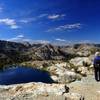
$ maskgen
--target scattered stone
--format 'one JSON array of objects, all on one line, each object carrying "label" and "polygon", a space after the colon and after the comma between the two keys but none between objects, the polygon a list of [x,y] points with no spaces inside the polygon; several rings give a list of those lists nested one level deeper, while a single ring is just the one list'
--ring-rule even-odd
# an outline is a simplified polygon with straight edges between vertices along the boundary
[{"label": "scattered stone", "polygon": [[65,93],[64,95],[66,98],[66,100],[84,100],[84,98],[81,94],[75,93]]}]

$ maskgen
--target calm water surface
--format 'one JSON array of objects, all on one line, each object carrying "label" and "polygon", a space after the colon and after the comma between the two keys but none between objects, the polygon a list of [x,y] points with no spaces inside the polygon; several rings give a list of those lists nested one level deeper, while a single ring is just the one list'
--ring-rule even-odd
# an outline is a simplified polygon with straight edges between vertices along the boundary
[{"label": "calm water surface", "polygon": [[17,84],[21,83],[36,82],[52,83],[53,83],[53,81],[50,77],[48,72],[42,71],[38,69],[29,68],[25,67],[16,67],[14,68],[5,69],[4,71],[0,72],[0,84],[3,85]]}]

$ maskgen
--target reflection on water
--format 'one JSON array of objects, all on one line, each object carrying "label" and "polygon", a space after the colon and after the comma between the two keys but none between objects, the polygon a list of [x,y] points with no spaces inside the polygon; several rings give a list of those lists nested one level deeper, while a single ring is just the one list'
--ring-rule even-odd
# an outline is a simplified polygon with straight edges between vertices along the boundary
[{"label": "reflection on water", "polygon": [[14,68],[6,69],[2,72],[0,72],[0,84],[3,85],[17,84],[21,83],[36,82],[52,83],[53,83],[53,81],[50,77],[48,72],[45,72],[38,69],[29,68],[25,67],[16,67]]}]

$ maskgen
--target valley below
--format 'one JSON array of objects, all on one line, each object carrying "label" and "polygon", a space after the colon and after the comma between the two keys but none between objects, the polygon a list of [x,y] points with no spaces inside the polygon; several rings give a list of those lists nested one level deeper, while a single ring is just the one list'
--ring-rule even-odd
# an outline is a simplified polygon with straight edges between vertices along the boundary
[{"label": "valley below", "polygon": [[[20,43],[5,41],[0,41],[0,70],[5,72],[6,69],[15,68],[17,67],[15,66],[19,66],[23,68],[30,68],[37,69],[44,72],[48,72],[50,76],[50,78],[55,82],[50,83],[46,83],[45,81],[40,81],[40,80],[36,82],[34,81],[25,82],[14,84],[10,84],[8,85],[4,84],[0,84],[0,100],[99,100],[100,98],[100,83],[95,81],[94,76],[94,72],[93,63],[94,55],[96,51],[100,51],[100,45],[98,44],[76,44],[63,46],[59,46],[48,44],[38,44]],[[29,73],[27,71],[24,78],[21,79],[28,78]],[[23,72],[22,70],[19,74],[18,79]],[[42,78],[41,76],[39,77],[32,75],[37,78]],[[13,77],[14,73],[12,70],[12,75]],[[11,79],[14,80],[15,77]],[[44,79],[45,80],[45,76]]]}]

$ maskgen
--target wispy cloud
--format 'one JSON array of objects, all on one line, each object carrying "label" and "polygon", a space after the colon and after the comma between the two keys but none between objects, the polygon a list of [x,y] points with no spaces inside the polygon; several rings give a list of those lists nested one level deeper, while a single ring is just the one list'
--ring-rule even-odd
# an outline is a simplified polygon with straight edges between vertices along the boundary
[{"label": "wispy cloud", "polygon": [[65,42],[67,41],[65,39],[58,38],[54,40],[58,41]]},{"label": "wispy cloud", "polygon": [[46,40],[33,40],[33,43],[37,43],[46,44],[50,43],[50,41]]},{"label": "wispy cloud", "polygon": [[18,38],[24,38],[24,36],[25,35],[21,34],[16,37]]},{"label": "wispy cloud", "polygon": [[46,14],[44,13],[37,16],[35,16],[28,18],[24,18],[20,20],[19,21],[19,22],[24,23],[29,23],[35,21],[37,21],[43,19],[55,20],[64,18],[66,15],[64,14]]},{"label": "wispy cloud", "polygon": [[37,20],[37,18],[33,17],[29,17],[31,18],[24,18],[20,20],[19,21],[19,22],[23,23],[27,23],[26,24]]},{"label": "wispy cloud", "polygon": [[22,34],[18,35],[17,36],[13,38],[7,39],[7,41],[18,42],[22,43],[27,42],[29,42],[31,44],[46,44],[50,43],[54,45],[67,45],[79,43],[93,43],[89,40],[79,40],[81,41],[77,40],[66,40],[62,38],[58,38],[52,41],[44,40],[35,40],[28,38],[27,38]]},{"label": "wispy cloud", "polygon": [[82,25],[83,24],[77,23],[73,23],[75,24],[67,24],[60,26],[50,29],[49,28],[46,32],[61,31],[68,30],[76,29],[80,29]]},{"label": "wispy cloud", "polygon": [[60,45],[58,46],[66,45],[64,46],[72,44],[72,41],[71,40],[67,40],[62,38],[57,38],[51,42],[53,43],[51,44],[56,45]]},{"label": "wispy cloud", "polygon": [[27,18],[22,18],[24,19],[19,20],[19,22],[23,23],[27,23],[25,24],[29,23],[40,20],[41,19],[47,17],[48,14],[40,14],[40,15]]},{"label": "wispy cloud", "polygon": [[19,42],[22,41],[23,41],[24,37],[25,36],[21,34],[13,38],[8,39],[8,41],[18,42],[19,40]]},{"label": "wispy cloud", "polygon": [[16,37],[8,39],[8,41],[19,42],[23,43],[22,42],[37,43],[46,44],[50,43],[50,41],[46,40],[33,40],[29,38],[24,38],[26,37],[22,34],[19,35],[16,36]]},{"label": "wispy cloud", "polygon": [[10,26],[11,29],[15,29],[19,28],[19,27],[14,19],[6,18],[2,19],[0,19],[0,24],[4,24],[5,25]]},{"label": "wispy cloud", "polygon": [[[92,43],[92,41],[90,40],[79,40],[81,41],[77,40],[76,43]],[[95,42],[94,41],[94,43],[95,43]]]},{"label": "wispy cloud", "polygon": [[49,15],[47,14],[40,14],[40,15],[36,17],[40,18],[47,17]]},{"label": "wispy cloud", "polygon": [[19,21],[19,22],[24,23],[28,23],[30,21],[26,19],[22,19],[20,20]]},{"label": "wispy cloud", "polygon": [[65,14],[51,14],[53,15],[48,15],[48,19],[55,20],[56,19],[60,19],[66,16]]}]

